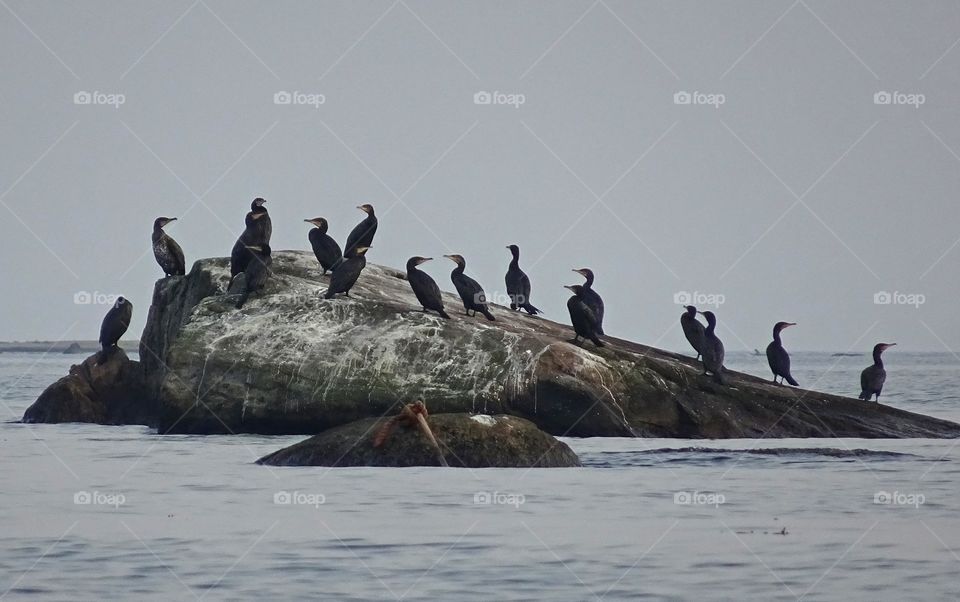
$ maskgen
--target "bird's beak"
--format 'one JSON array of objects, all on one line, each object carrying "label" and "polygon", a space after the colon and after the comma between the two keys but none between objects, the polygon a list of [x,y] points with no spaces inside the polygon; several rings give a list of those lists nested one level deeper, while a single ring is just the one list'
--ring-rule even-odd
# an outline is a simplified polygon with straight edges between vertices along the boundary
[{"label": "bird's beak", "polygon": [[568,289],[572,291],[574,290],[572,285],[565,285],[562,287]]},{"label": "bird's beak", "polygon": [[304,219],[303,221],[307,223],[314,223],[312,219]]},{"label": "bird's beak", "polygon": [[174,218],[170,218],[169,217],[168,222],[177,221],[177,219],[175,216]]},{"label": "bird's beak", "polygon": [[788,323],[783,327],[785,328],[797,325],[796,323]]},{"label": "bird's beak", "polygon": [[583,275],[583,269],[572,269],[572,271],[577,273]]},{"label": "bird's beak", "polygon": [[433,258],[432,257],[428,257],[426,258],[422,258],[420,263],[433,260]]},{"label": "bird's beak", "polygon": [[458,261],[451,255],[443,255],[443,257],[450,259],[456,263]]}]

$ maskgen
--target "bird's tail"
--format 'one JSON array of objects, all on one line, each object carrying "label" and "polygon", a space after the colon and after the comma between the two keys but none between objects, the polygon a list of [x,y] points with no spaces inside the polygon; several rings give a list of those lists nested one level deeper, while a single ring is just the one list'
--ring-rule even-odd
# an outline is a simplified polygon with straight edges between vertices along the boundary
[{"label": "bird's tail", "polygon": [[481,311],[489,321],[495,321],[495,317],[491,314],[490,310],[486,307],[484,307]]},{"label": "bird's tail", "polygon": [[784,377],[789,384],[793,386],[799,386],[798,382],[790,375],[788,375]]},{"label": "bird's tail", "polygon": [[535,315],[543,312],[528,302],[519,305],[529,313],[527,314]]},{"label": "bird's tail", "polygon": [[446,319],[450,319],[450,317],[442,308],[437,310],[438,314],[442,317]]}]

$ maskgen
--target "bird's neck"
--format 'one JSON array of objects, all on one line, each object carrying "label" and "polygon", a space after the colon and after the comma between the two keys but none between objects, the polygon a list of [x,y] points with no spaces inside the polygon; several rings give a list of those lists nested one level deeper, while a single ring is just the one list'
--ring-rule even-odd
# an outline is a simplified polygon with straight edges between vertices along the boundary
[{"label": "bird's neck", "polygon": [[883,363],[881,355],[883,353],[879,351],[876,351],[873,353],[874,365],[881,368],[883,367]]},{"label": "bird's neck", "polygon": [[465,265],[463,264],[457,264],[457,265],[453,271],[454,274],[463,274],[465,270]]},{"label": "bird's neck", "polygon": [[781,345],[782,344],[781,339],[781,334],[779,329],[775,329],[773,333],[773,340],[777,345]]}]

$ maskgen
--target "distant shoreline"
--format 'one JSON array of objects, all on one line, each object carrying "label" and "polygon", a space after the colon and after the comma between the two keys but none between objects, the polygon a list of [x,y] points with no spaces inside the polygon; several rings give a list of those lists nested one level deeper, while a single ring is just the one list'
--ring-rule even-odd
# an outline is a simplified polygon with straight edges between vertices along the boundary
[{"label": "distant shoreline", "polygon": [[[9,352],[76,354],[90,353],[100,350],[99,342],[92,340],[66,340],[64,341],[22,341],[0,342],[0,353]],[[135,350],[139,348],[139,340],[120,341],[120,347],[129,350]]]}]

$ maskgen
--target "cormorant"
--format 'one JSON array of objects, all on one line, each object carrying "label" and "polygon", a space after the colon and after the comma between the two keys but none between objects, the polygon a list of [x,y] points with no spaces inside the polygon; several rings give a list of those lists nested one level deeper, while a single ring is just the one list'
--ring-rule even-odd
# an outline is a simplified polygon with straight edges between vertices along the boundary
[{"label": "cormorant", "polygon": [[685,313],[681,315],[680,321],[683,332],[688,341],[697,353],[696,360],[700,359],[704,342],[704,326],[696,319],[697,309],[691,305],[687,305]]},{"label": "cormorant", "polygon": [[269,214],[263,205],[266,201],[261,198],[256,198],[251,205],[251,210],[245,215],[245,229],[236,242],[231,253],[231,280],[239,273],[244,272],[253,255],[246,247],[252,246],[259,246],[263,244],[269,244],[272,233],[272,224]]},{"label": "cormorant", "polygon": [[[252,240],[252,244],[258,245],[265,244],[269,244],[272,236],[272,221],[265,206],[266,201],[262,198],[258,197],[251,202],[251,210],[247,215],[245,219],[245,226],[248,227],[254,226],[254,234]],[[254,215],[260,215],[255,220]]]},{"label": "cormorant", "polygon": [[97,363],[102,363],[112,351],[118,348],[117,344],[119,340],[128,329],[132,316],[132,304],[120,295],[114,305],[107,313],[102,322],[100,331],[99,340],[102,350]]},{"label": "cormorant", "polygon": [[505,277],[505,281],[507,292],[511,299],[510,308],[514,310],[521,308],[525,310],[530,314],[534,315],[542,312],[530,303],[531,284],[529,278],[520,268],[518,263],[519,259],[519,249],[517,245],[509,245],[505,248],[509,248],[513,257]]},{"label": "cormorant", "polygon": [[322,268],[322,275],[326,274],[328,270],[332,270],[335,265],[339,262],[342,256],[341,250],[338,244],[332,237],[327,234],[328,227],[328,223],[326,219],[321,217],[310,219],[305,219],[304,221],[316,226],[309,231],[309,240],[316,257]]},{"label": "cormorant", "polygon": [[495,321],[494,317],[490,312],[486,300],[485,294],[480,284],[464,274],[465,266],[465,260],[460,254],[444,255],[458,265],[451,273],[451,279],[462,300],[466,315],[470,315],[471,309],[475,316],[477,311],[485,315],[488,320]]},{"label": "cormorant", "polygon": [[604,303],[600,295],[591,288],[594,281],[594,274],[591,269],[587,268],[573,269],[573,271],[583,276],[587,281],[582,285],[583,289],[582,297],[584,301],[593,311],[597,320],[597,333],[601,335],[605,334],[602,326],[604,315]]},{"label": "cormorant", "polygon": [[436,282],[426,273],[417,269],[417,266],[433,259],[415,256],[409,259],[406,265],[407,279],[419,302],[422,306],[424,312],[431,310],[435,311],[442,317],[448,319],[451,317],[444,311],[440,290]]},{"label": "cormorant", "polygon": [[777,384],[777,377],[780,377],[791,385],[796,386],[800,386],[790,374],[790,358],[781,341],[781,330],[797,324],[783,321],[776,323],[773,329],[773,341],[766,347],[766,353],[769,365],[774,376],[774,383]]},{"label": "cormorant", "polygon": [[246,247],[250,254],[250,260],[244,272],[245,276],[245,288],[236,305],[237,309],[242,308],[251,294],[260,291],[264,286],[270,275],[270,267],[272,263],[271,250],[269,244],[264,243],[258,246],[250,246]]},{"label": "cormorant", "polygon": [[367,217],[354,227],[348,236],[346,243],[343,249],[343,256],[347,257],[351,256],[353,250],[362,246],[367,247],[371,247],[378,225],[378,221],[375,215],[373,206],[369,204],[364,204],[356,207],[366,213]]},{"label": "cormorant", "polygon": [[164,272],[165,276],[185,275],[185,260],[183,251],[175,240],[164,232],[163,227],[178,218],[157,217],[154,223],[152,237],[153,250],[156,260]]},{"label": "cormorant", "polygon": [[723,375],[724,347],[720,339],[716,336],[715,331],[717,321],[715,316],[711,311],[701,312],[707,321],[707,326],[704,332],[704,344],[701,350],[702,360],[705,375],[708,373],[712,374],[718,383],[723,384]]},{"label": "cormorant", "polygon": [[897,344],[895,343],[878,343],[873,350],[873,365],[868,367],[861,372],[861,393],[859,399],[870,401],[871,396],[876,395],[876,401],[879,402],[879,397],[886,378],[886,374],[881,356],[881,354],[888,348]]},{"label": "cormorant", "polygon": [[343,258],[333,269],[330,278],[330,283],[328,288],[324,295],[325,299],[332,299],[336,294],[343,293],[348,297],[350,290],[358,280],[359,276],[366,264],[365,254],[369,248],[362,246],[354,249],[352,254]]},{"label": "cormorant", "polygon": [[589,339],[597,346],[602,347],[606,345],[599,339],[598,320],[593,310],[584,298],[584,285],[566,285],[563,287],[572,291],[575,295],[568,299],[567,306],[576,336],[569,342],[579,343],[580,336]]}]

